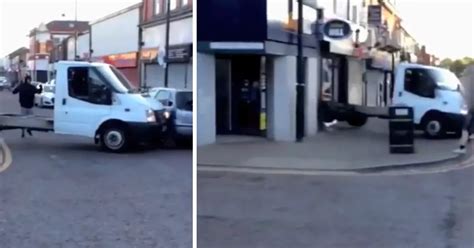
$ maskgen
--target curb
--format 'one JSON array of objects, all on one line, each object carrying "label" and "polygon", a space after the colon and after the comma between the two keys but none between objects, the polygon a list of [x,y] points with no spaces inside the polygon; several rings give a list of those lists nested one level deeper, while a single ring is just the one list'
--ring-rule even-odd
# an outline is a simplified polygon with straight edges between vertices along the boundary
[{"label": "curb", "polygon": [[[462,168],[470,165],[474,165],[474,150],[472,145],[469,153],[465,155],[454,155],[450,157],[426,162],[418,162],[407,164],[400,164],[377,166],[353,169],[315,169],[293,168],[257,167],[245,166],[219,165],[211,164],[197,164],[197,171],[200,172],[245,172],[257,173],[288,174],[309,174],[313,175],[322,174],[377,174],[389,172],[401,172],[410,170],[415,171],[420,171],[431,169],[437,169]],[[453,164],[445,165],[449,162],[456,162]]]}]

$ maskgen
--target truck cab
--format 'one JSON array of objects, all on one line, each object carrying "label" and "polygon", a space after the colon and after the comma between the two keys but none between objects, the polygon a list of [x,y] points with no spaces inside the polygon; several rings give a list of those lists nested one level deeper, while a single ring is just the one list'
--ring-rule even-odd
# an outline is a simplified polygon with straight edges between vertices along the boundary
[{"label": "truck cab", "polygon": [[[324,101],[324,92],[322,92],[320,106],[320,118],[325,122],[331,122],[334,120],[343,121],[347,121],[350,125],[359,127],[364,125],[369,117],[389,118],[389,106],[408,106],[413,108],[414,112],[414,123],[417,129],[422,130],[428,138],[439,138],[444,136],[448,133],[455,133],[458,137],[461,133],[464,119],[468,111],[466,103],[463,96],[463,87],[459,79],[450,71],[442,68],[410,63],[399,63],[394,70],[394,84],[390,91],[391,98],[387,102],[387,106],[369,106],[362,104],[353,104],[341,103],[333,101]],[[366,93],[360,96],[367,95],[367,91]]]},{"label": "truck cab", "polygon": [[426,136],[433,138],[442,136],[447,132],[451,132],[460,133],[465,116],[468,111],[467,106],[463,97],[463,88],[458,78],[450,71],[442,68],[406,63],[402,63],[397,66],[395,73],[395,83],[392,101],[392,105],[399,106],[409,106],[413,107],[414,113],[414,121],[419,130],[423,130]]},{"label": "truck cab", "polygon": [[119,70],[108,64],[100,63],[62,61],[57,64],[56,84],[54,108],[54,132],[60,134],[82,136],[92,138],[108,151],[117,152],[126,151],[133,143],[144,141],[152,141],[147,139],[157,139],[166,127],[166,120],[162,104],[150,101],[136,89],[130,83]]}]

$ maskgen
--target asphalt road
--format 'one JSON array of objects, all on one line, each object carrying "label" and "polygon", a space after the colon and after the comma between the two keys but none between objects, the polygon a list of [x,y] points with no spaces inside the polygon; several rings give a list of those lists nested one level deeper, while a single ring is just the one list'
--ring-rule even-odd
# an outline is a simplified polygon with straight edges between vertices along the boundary
[{"label": "asphalt road", "polygon": [[[5,131],[0,134],[12,152],[12,164],[0,174],[0,248],[105,247],[117,248],[144,247],[156,247],[171,248],[192,247],[192,152],[188,150],[158,150],[149,149],[125,155],[110,154],[102,152],[89,139],[34,132],[34,136],[21,139],[19,131]],[[6,92],[0,92],[0,112],[19,112],[17,99]],[[36,110],[39,114],[52,114],[51,110]]]},{"label": "asphalt road", "polygon": [[469,167],[465,169],[441,173],[411,175],[323,176],[267,175],[209,172],[198,172],[198,247],[215,248],[243,248],[247,247],[264,248],[298,248],[303,247],[322,248],[474,248],[474,167]]}]

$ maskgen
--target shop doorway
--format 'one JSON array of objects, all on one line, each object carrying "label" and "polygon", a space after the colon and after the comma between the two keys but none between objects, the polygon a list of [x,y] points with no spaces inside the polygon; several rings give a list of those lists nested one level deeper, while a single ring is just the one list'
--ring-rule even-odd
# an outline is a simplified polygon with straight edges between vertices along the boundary
[{"label": "shop doorway", "polygon": [[238,56],[217,57],[216,62],[216,124],[217,134],[227,134],[248,135],[263,136],[265,121],[261,119],[265,114],[265,82],[261,80],[261,56],[240,55]]}]

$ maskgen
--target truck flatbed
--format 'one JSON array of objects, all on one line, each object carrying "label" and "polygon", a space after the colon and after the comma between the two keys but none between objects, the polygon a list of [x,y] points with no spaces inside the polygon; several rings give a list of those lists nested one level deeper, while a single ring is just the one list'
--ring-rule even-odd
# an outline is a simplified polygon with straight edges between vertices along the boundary
[{"label": "truck flatbed", "polygon": [[0,113],[0,131],[4,130],[21,129],[29,129],[35,131],[43,131],[45,132],[54,131],[54,121],[52,117],[32,115],[27,116],[18,114],[12,114]]}]

